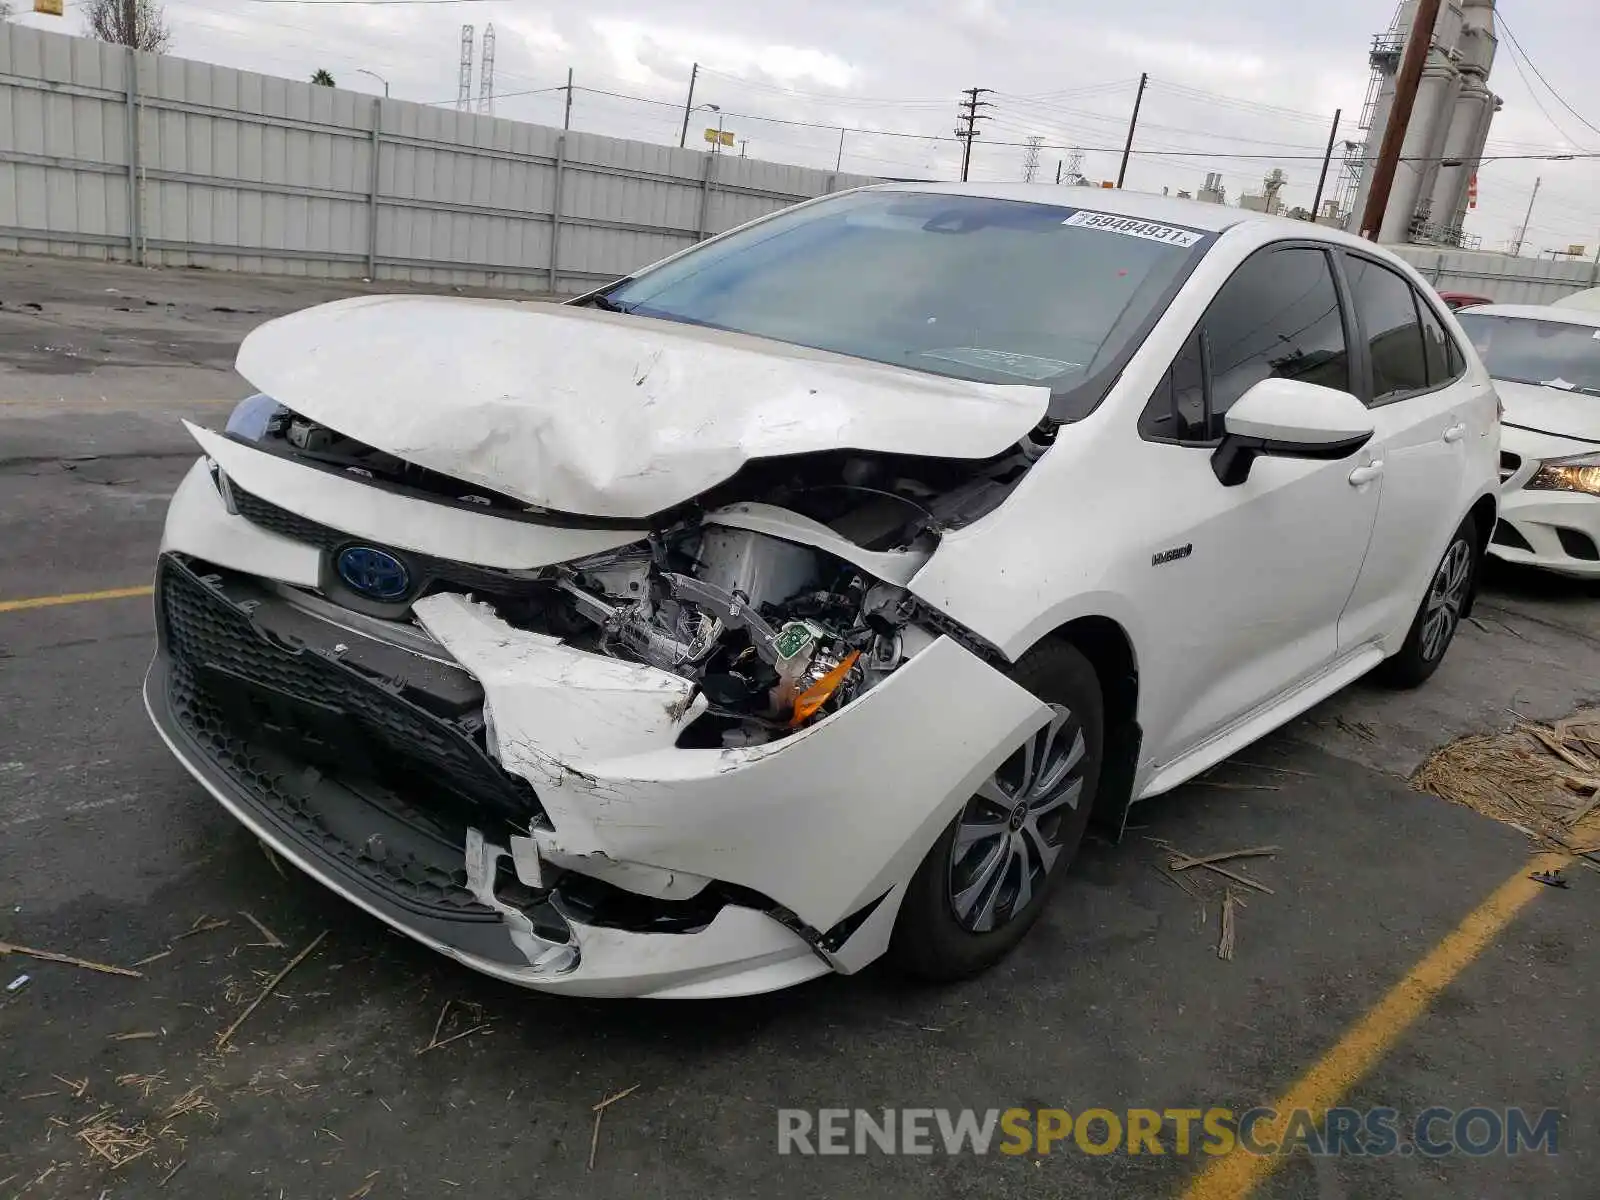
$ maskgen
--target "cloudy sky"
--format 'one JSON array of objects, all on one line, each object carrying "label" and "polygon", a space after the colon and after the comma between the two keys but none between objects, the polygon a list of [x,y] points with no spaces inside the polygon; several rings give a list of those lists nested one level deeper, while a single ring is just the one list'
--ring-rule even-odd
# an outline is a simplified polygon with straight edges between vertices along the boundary
[{"label": "cloudy sky", "polygon": [[[1037,178],[1048,183],[1080,147],[1083,173],[1093,180],[1113,178],[1139,73],[1150,75],[1127,186],[1144,190],[1196,189],[1207,171],[1221,171],[1231,199],[1281,166],[1289,204],[1310,204],[1334,109],[1344,109],[1339,137],[1359,139],[1369,37],[1389,24],[1395,0],[1305,4],[1275,0],[1122,0],[1112,5],[1033,0],[743,0],[367,0],[166,0],[175,54],[298,79],[327,67],[343,88],[383,90],[361,67],[386,77],[395,98],[454,104],[462,23],[496,28],[496,115],[559,125],[568,68],[574,72],[573,128],[659,142],[677,141],[692,62],[701,64],[696,103],[715,104],[750,156],[831,168],[843,146],[844,170],[901,177],[953,178],[959,157],[952,135],[961,88],[994,88],[972,168],[976,179],[1021,179],[1029,136],[1044,138]],[[1593,0],[1513,0],[1500,5],[1501,39],[1490,87],[1504,99],[1480,174],[1479,206],[1466,222],[1487,248],[1503,249],[1521,224],[1534,179],[1543,179],[1523,253],[1600,241],[1600,158],[1541,162],[1541,156],[1600,152],[1600,77],[1592,58],[1600,37],[1600,4]],[[24,24],[81,32],[82,0],[70,0],[65,19],[23,15]],[[701,111],[690,125],[691,139],[720,115]],[[1518,56],[1504,32],[1507,24],[1527,56]],[[1327,195],[1337,187],[1337,159]]]}]

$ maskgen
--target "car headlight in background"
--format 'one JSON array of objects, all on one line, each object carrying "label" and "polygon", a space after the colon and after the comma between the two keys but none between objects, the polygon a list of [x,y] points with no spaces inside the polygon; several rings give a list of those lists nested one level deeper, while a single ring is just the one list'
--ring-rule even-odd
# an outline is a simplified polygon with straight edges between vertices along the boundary
[{"label": "car headlight in background", "polygon": [[1545,461],[1526,485],[1526,489],[1579,492],[1600,497],[1600,453],[1595,453]]}]

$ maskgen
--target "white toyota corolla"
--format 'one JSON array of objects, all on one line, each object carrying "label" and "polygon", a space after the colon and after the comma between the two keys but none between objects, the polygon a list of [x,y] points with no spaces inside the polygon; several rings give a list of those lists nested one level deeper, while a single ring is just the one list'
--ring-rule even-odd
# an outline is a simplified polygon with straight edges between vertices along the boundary
[{"label": "white toyota corolla", "polygon": [[1498,558],[1580,578],[1600,578],[1600,310],[1555,306],[1489,305],[1459,313],[1460,323],[1492,375],[1504,406],[1500,472],[1502,480],[1501,514],[1488,550]]},{"label": "white toyota corolla", "polygon": [[579,994],[689,997],[761,992],[890,956],[922,977],[956,978],[993,964],[1035,921],[1094,816],[1119,833],[1129,804],[1166,792],[1380,664],[1401,684],[1433,672],[1472,600],[1476,566],[1496,519],[1497,401],[1488,375],[1452,317],[1410,267],[1374,245],[1313,225],[1164,197],[998,185],[910,185],[862,189],[797,206],[723,235],[567,305],[413,296],[345,299],[267,323],[243,342],[237,368],[257,389],[220,432],[189,426],[203,453],[173,499],[157,570],[159,652],[144,689],[152,719],[175,755],[225,807],[284,858],[390,925],[478,970],[531,987]]}]

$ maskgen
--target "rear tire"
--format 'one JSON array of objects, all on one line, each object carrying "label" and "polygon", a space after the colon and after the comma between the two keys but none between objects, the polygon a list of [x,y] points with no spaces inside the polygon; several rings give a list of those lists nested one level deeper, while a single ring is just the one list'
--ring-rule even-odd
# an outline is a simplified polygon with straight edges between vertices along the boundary
[{"label": "rear tire", "polygon": [[1082,842],[1100,778],[1105,734],[1102,691],[1093,666],[1074,646],[1051,640],[1026,653],[1006,674],[1055,710],[1045,729],[1029,735],[945,829],[913,876],[899,913],[888,953],[904,973],[924,980],[947,981],[973,976],[996,963],[1021,940],[1043,909]]},{"label": "rear tire", "polygon": [[1414,688],[1426,681],[1439,666],[1454,637],[1481,565],[1481,558],[1475,520],[1469,514],[1454,533],[1434,573],[1401,649],[1379,667],[1377,674],[1380,681],[1397,688]]}]

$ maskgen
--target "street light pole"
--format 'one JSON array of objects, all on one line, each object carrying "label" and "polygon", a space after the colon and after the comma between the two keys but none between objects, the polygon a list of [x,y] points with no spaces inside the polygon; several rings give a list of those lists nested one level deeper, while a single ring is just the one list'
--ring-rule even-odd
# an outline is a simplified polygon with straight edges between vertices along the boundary
[{"label": "street light pole", "polygon": [[383,85],[385,98],[389,98],[390,90],[389,82],[385,78],[373,71],[362,68],[357,68],[356,73],[364,74],[378,80]]}]

